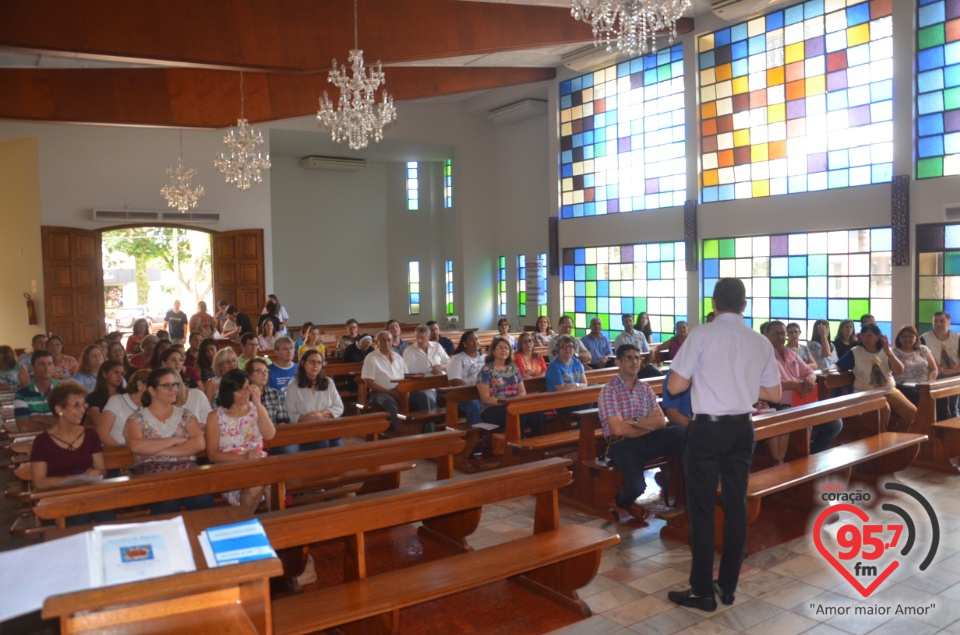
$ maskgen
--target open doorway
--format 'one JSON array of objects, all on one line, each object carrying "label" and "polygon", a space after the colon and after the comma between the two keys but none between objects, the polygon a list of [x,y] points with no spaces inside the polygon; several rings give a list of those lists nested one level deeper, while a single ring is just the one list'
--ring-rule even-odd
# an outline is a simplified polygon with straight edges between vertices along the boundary
[{"label": "open doorway", "polygon": [[182,312],[188,315],[195,313],[199,302],[203,301],[213,309],[213,279],[211,263],[211,235],[205,232],[176,227],[140,227],[102,231],[102,247],[105,332],[118,331],[124,333],[124,340],[132,332],[134,323],[141,318],[147,319],[150,333],[162,328],[167,312],[174,308],[174,301],[179,301]]}]

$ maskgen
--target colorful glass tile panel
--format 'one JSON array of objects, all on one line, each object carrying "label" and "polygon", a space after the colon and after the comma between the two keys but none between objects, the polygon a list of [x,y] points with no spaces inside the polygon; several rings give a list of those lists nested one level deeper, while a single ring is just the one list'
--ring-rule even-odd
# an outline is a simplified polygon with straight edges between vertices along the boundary
[{"label": "colorful glass tile panel", "polygon": [[408,262],[408,283],[409,305],[409,315],[418,315],[420,312],[420,264],[417,260]]},{"label": "colorful glass tile panel", "polygon": [[801,325],[801,341],[807,340],[816,319],[827,319],[831,325],[831,332],[834,336],[841,320],[851,319],[858,323],[862,314],[873,313],[883,333],[890,335],[892,317],[891,270],[892,229],[888,228],[865,229],[715,239],[703,240],[701,314],[709,313],[715,284],[722,277],[739,277],[745,282],[748,303],[744,315],[745,322],[757,330],[763,322],[774,319]]},{"label": "colorful glass tile panel", "polygon": [[[919,0],[917,4],[916,131],[916,178],[921,179],[960,174],[960,0]],[[924,316],[926,322],[930,316]]]},{"label": "colorful glass tile panel", "polygon": [[445,289],[446,311],[446,315],[455,315],[453,271],[453,260],[447,260],[445,266]]},{"label": "colorful glass tile panel", "polygon": [[527,297],[526,288],[526,257],[523,253],[517,256],[517,303],[518,317],[525,317],[527,313],[526,308]]},{"label": "colorful glass tile panel", "polygon": [[594,317],[599,317],[603,325],[603,332],[612,340],[622,332],[622,315],[645,312],[649,315],[655,343],[664,341],[673,335],[677,321],[686,321],[687,295],[687,273],[685,269],[685,245],[683,241],[672,242],[564,249],[562,273],[562,312],[574,318],[574,335],[583,336],[589,329],[589,321]]},{"label": "colorful glass tile panel", "polygon": [[418,164],[415,162],[408,162],[406,165],[406,176],[407,202],[408,210],[413,211],[418,210],[419,200],[419,191]]},{"label": "colorful glass tile panel", "polygon": [[506,263],[505,256],[500,256],[498,260],[498,282],[497,287],[498,309],[498,316],[503,317],[507,316],[507,286]]},{"label": "colorful glass tile panel", "polygon": [[560,218],[583,217],[684,205],[686,189],[686,173],[682,46],[678,44],[659,52],[634,59],[560,83],[560,165],[561,199]]},{"label": "colorful glass tile panel", "polygon": [[701,199],[703,203],[760,197],[890,182],[893,168],[892,57],[892,0],[812,0],[698,37],[701,145]]},{"label": "colorful glass tile panel", "polygon": [[538,290],[537,288],[538,297],[537,301],[538,309],[537,316],[548,316],[548,298],[547,275],[547,253],[539,253],[537,258],[538,266]]},{"label": "colorful glass tile panel", "polygon": [[921,333],[931,330],[933,312],[944,311],[951,315],[951,320],[955,329],[960,323],[960,224],[945,224],[939,223],[916,226],[917,278],[917,296],[915,322]]}]

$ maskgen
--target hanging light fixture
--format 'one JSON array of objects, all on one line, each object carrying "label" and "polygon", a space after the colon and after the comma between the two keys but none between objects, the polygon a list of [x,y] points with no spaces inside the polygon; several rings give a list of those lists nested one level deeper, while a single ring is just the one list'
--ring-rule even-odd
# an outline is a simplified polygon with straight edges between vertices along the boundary
[{"label": "hanging light fixture", "polygon": [[317,116],[320,124],[330,129],[332,141],[339,143],[346,139],[350,148],[354,150],[365,148],[371,135],[375,142],[381,142],[383,134],[383,127],[397,119],[392,97],[383,89],[381,104],[376,104],[376,90],[386,82],[381,63],[377,61],[376,68],[366,69],[364,65],[363,54],[358,45],[357,0],[354,0],[354,47],[349,53],[352,75],[348,75],[345,65],[338,66],[335,57],[327,81],[336,85],[340,92],[337,108],[324,90]]},{"label": "hanging light fixture", "polygon": [[615,46],[619,50],[630,55],[639,55],[657,51],[655,38],[658,31],[670,30],[670,44],[677,38],[676,22],[691,5],[690,0],[573,0],[571,13],[575,19],[583,21],[592,27],[597,46],[603,46],[609,51]]},{"label": "hanging light fixture", "polygon": [[202,184],[193,189],[192,180],[198,173],[195,167],[185,168],[183,156],[182,131],[180,129],[180,151],[176,168],[167,167],[166,174],[169,180],[160,190],[161,194],[167,201],[169,207],[175,208],[184,214],[189,208],[197,207],[199,199],[205,194]]},{"label": "hanging light fixture", "polygon": [[237,122],[237,127],[230,130],[224,137],[224,143],[229,150],[229,154],[221,152],[214,162],[215,167],[223,173],[227,183],[235,183],[240,190],[248,190],[252,183],[262,183],[262,173],[271,169],[271,162],[268,154],[261,153],[260,149],[263,143],[263,139],[260,130],[250,127],[244,116],[243,72],[240,76],[241,98],[241,115]]}]

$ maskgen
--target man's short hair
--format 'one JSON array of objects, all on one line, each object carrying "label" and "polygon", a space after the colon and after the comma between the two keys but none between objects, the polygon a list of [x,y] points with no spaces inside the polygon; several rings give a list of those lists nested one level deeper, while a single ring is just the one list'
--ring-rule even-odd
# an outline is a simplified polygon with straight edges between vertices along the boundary
[{"label": "man's short hair", "polygon": [[438,322],[434,320],[429,320],[431,321],[426,322],[426,326],[429,327],[436,325],[438,325]]},{"label": "man's short hair", "polygon": [[224,300],[220,300],[222,301],[219,301],[217,306],[220,307],[224,307],[228,306],[228,302]]},{"label": "man's short hair", "polygon": [[31,365],[36,365],[37,361],[42,358],[47,357],[53,359],[53,356],[51,352],[46,350],[41,350],[37,351],[34,351],[31,356]]},{"label": "man's short hair", "polygon": [[349,318],[345,323],[345,326],[355,325],[359,324],[357,320],[353,318]]},{"label": "man's short hair", "polygon": [[45,334],[41,333],[33,336],[31,343],[32,345],[37,343],[35,342],[41,338],[45,338],[48,336]]},{"label": "man's short hair", "polygon": [[279,337],[274,340],[274,348],[276,348],[282,344],[289,344],[294,347],[294,341],[291,337],[283,335]]},{"label": "man's short hair", "polygon": [[742,312],[746,298],[746,293],[744,283],[738,278],[729,277],[731,278],[721,278],[717,283],[714,290],[713,297],[714,305],[716,310],[738,313]]},{"label": "man's short hair", "polygon": [[235,314],[239,313],[237,307],[233,305],[229,305],[226,310],[227,315]]},{"label": "man's short hair", "polygon": [[639,348],[633,344],[629,343],[625,343],[618,347],[616,351],[616,358],[622,360],[628,352],[633,351],[640,352]]},{"label": "man's short hair", "polygon": [[633,319],[633,315],[631,314],[622,314],[621,319],[622,322],[628,318]]},{"label": "man's short hair", "polygon": [[876,320],[875,319],[874,315],[867,313],[869,314],[863,314],[860,319],[861,324],[865,319],[869,318],[872,319]]},{"label": "man's short hair", "polygon": [[946,317],[947,321],[951,321],[951,317],[950,314],[944,311],[938,311],[933,314],[933,318],[942,317],[940,316]]},{"label": "man's short hair", "polygon": [[425,325],[421,324],[416,327],[415,332],[416,333],[420,334],[421,333],[429,335],[430,331],[429,327]]},{"label": "man's short hair", "polygon": [[251,332],[247,332],[242,335],[240,339],[241,346],[245,344],[251,340],[257,339],[257,336]]},{"label": "man's short hair", "polygon": [[567,315],[563,315],[559,318],[558,323],[558,325],[565,320],[565,319],[570,321],[572,326],[573,320],[571,316]]},{"label": "man's short hair", "polygon": [[389,319],[386,323],[385,328],[389,328],[389,327],[392,323],[396,323],[399,324],[398,320],[394,319]]}]

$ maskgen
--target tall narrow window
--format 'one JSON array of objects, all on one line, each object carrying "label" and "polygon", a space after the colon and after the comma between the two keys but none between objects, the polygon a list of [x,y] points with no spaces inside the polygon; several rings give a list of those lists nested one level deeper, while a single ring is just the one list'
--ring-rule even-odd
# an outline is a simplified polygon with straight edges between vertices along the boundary
[{"label": "tall narrow window", "polygon": [[419,261],[414,260],[409,262],[408,267],[408,283],[409,305],[409,315],[418,315],[420,312],[420,270]]},{"label": "tall narrow window", "polygon": [[418,210],[419,196],[418,167],[417,162],[408,162],[406,165],[406,176],[407,200],[408,210],[413,211]]},{"label": "tall narrow window", "polygon": [[453,260],[447,260],[445,267],[445,288],[446,310],[446,315],[452,315],[455,313],[454,294],[453,269]]},{"label": "tall narrow window", "polygon": [[498,283],[497,287],[498,309],[498,316],[503,317],[507,316],[507,288],[506,265],[505,256],[500,256],[498,260]]},{"label": "tall narrow window", "polygon": [[517,256],[517,287],[518,317],[526,317],[526,300],[527,296],[526,289],[526,257],[524,253]]},{"label": "tall narrow window", "polygon": [[444,207],[448,209],[452,207],[452,159],[447,159],[444,163]]},{"label": "tall narrow window", "polygon": [[537,301],[538,309],[537,313],[538,317],[548,315],[547,280],[547,257],[546,253],[539,253],[537,258],[538,264],[538,287],[537,289],[538,297]]}]

